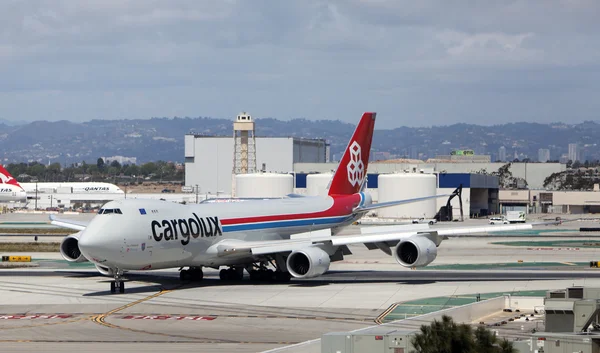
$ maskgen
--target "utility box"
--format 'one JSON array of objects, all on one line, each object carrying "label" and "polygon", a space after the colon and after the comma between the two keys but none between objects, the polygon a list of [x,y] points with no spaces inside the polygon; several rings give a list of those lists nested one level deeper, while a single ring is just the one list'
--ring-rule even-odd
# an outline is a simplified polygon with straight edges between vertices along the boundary
[{"label": "utility box", "polygon": [[547,298],[544,300],[545,309],[545,332],[573,332],[574,324],[574,304],[577,299]]},{"label": "utility box", "polygon": [[593,334],[553,333],[537,332],[533,338],[533,353],[596,353],[600,352],[600,336]]},{"label": "utility box", "polygon": [[592,299],[586,300],[581,300],[574,303],[574,315],[575,319],[574,326],[574,332],[580,332],[589,326],[593,322],[598,322],[598,313],[600,310],[600,300]]},{"label": "utility box", "polygon": [[545,332],[580,332],[589,326],[593,322],[598,322],[600,309],[600,299],[577,299],[545,298]]},{"label": "utility box", "polygon": [[413,349],[410,340],[417,331],[411,330],[382,330],[380,327],[375,329],[358,332],[335,332],[324,334],[321,340],[321,353],[410,353]]}]

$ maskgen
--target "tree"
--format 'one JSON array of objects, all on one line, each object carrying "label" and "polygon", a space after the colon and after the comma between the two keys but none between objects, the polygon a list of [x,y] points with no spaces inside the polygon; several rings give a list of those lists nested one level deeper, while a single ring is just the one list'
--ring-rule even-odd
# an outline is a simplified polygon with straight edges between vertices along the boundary
[{"label": "tree", "polygon": [[122,167],[121,164],[117,161],[115,160],[110,163],[110,167],[116,168],[116,169],[120,171]]},{"label": "tree", "polygon": [[499,182],[499,186],[502,188],[510,188],[513,184],[514,186],[514,178],[511,171],[510,170],[512,163],[508,163],[500,167],[497,172],[492,172],[491,175],[493,175],[498,176]]},{"label": "tree", "polygon": [[97,161],[96,165],[98,169],[98,170],[102,171],[104,167],[105,163],[103,158],[98,158]]},{"label": "tree", "polygon": [[480,326],[473,330],[471,326],[467,324],[456,324],[451,317],[444,315],[441,321],[435,320],[429,325],[422,325],[419,332],[410,339],[414,349],[413,353],[514,353],[515,351],[511,342],[505,339],[499,341],[497,337],[488,329],[484,326]]}]

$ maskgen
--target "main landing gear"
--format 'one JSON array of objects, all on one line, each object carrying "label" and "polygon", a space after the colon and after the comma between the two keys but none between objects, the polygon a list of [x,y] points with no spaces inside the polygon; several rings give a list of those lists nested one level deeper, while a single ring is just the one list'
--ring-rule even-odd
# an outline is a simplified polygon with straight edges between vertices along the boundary
[{"label": "main landing gear", "polygon": [[111,294],[115,294],[118,290],[119,293],[124,293],[125,291],[125,287],[124,282],[122,278],[123,274],[122,270],[117,269],[115,270],[114,271],[114,279],[111,283]]},{"label": "main landing gear", "polygon": [[187,270],[180,270],[180,280],[183,281],[201,281],[203,278],[203,272],[201,267],[191,267]]},{"label": "main landing gear", "polygon": [[[253,265],[248,266],[246,270],[249,274],[251,281],[272,282],[288,282],[291,278],[290,272],[276,271],[272,270],[261,264],[257,268]],[[244,268],[242,267],[233,267],[226,269],[221,269],[219,273],[220,279],[226,281],[242,281]]]},{"label": "main landing gear", "polygon": [[[261,262],[247,267],[247,270],[250,275],[250,281],[258,281],[275,282],[282,283],[289,282],[291,278],[291,274],[287,270],[284,257],[278,256],[274,260]],[[267,268],[270,264],[275,270]]]},{"label": "main landing gear", "polygon": [[259,268],[259,269],[250,271],[250,281],[259,281],[278,282],[282,283],[289,282],[291,278],[291,274],[289,272],[275,271],[271,269],[263,269]]},{"label": "main landing gear", "polygon": [[219,271],[219,276],[221,280],[230,281],[241,281],[243,278],[243,272],[244,268],[240,267],[232,267],[228,269],[223,269]]}]

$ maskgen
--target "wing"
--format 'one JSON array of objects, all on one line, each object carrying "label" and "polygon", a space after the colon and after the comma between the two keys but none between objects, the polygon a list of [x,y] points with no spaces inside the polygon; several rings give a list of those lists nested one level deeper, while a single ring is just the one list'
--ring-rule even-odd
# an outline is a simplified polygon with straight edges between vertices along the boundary
[{"label": "wing", "polygon": [[[225,240],[217,245],[217,255],[224,256],[243,253],[258,256],[290,252],[315,246],[326,247],[337,247],[354,244],[365,244],[392,243],[401,241],[417,235],[423,235],[439,246],[444,237],[478,233],[489,233],[532,229],[535,224],[520,224],[516,225],[466,227],[428,228],[421,226],[412,229],[398,230],[392,226],[371,227],[379,229],[363,228],[361,235],[341,236],[332,236],[330,230],[320,231],[293,236],[288,240],[253,241]],[[557,224],[555,222],[539,224]]]},{"label": "wing", "polygon": [[50,215],[49,217],[51,221],[50,224],[63,228],[73,229],[74,230],[81,231],[85,229],[89,223],[89,222],[78,221],[66,219],[61,219],[57,218],[53,215]]}]

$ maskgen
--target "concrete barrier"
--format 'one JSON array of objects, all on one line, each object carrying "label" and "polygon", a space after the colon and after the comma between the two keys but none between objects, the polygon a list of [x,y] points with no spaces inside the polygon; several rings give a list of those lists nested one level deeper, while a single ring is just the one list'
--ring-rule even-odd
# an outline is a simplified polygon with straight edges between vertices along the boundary
[{"label": "concrete barrier", "polygon": [[455,307],[434,312],[401,320],[395,321],[381,325],[383,326],[389,325],[394,327],[394,329],[418,329],[421,325],[430,323],[434,320],[441,320],[442,316],[447,315],[452,317],[455,322],[460,323],[467,323],[469,324],[476,321],[481,318],[496,312],[501,311],[505,308],[505,296],[494,298],[461,306]]},{"label": "concrete barrier", "polygon": [[524,311],[532,311],[536,308],[544,305],[544,297],[534,297],[512,296],[508,295],[504,297],[505,299],[504,309],[508,309]]}]

